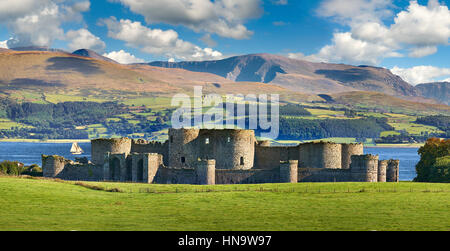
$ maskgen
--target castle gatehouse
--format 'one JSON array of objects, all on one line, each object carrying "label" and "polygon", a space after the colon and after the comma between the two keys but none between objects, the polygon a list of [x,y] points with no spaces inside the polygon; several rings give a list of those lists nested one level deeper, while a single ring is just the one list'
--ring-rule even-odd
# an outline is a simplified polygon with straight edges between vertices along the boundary
[{"label": "castle gatehouse", "polygon": [[379,160],[378,156],[364,155],[363,144],[341,144],[326,142],[305,143],[294,146],[271,146],[269,141],[257,141],[253,130],[245,130],[169,129],[169,138],[165,143],[125,138],[115,139],[97,139],[91,141],[91,160],[80,159],[75,162],[59,156],[42,156],[42,164],[44,177],[58,178],[66,180],[133,182],[144,183],[171,184],[200,184],[204,185],[223,184],[282,183],[313,182],[399,182],[399,160]]}]

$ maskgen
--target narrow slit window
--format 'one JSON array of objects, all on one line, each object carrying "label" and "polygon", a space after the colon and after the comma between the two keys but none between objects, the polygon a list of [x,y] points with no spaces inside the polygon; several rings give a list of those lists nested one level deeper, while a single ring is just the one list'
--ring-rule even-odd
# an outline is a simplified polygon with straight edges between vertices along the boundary
[{"label": "narrow slit window", "polygon": [[240,165],[244,165],[245,164],[244,161],[244,157],[241,157],[240,160]]},{"label": "narrow slit window", "polygon": [[206,144],[208,145],[210,142],[209,138],[206,138],[205,143]]},{"label": "narrow slit window", "polygon": [[181,157],[181,162],[183,165],[186,161],[185,157]]},{"label": "narrow slit window", "polygon": [[231,137],[228,137],[227,140],[228,143],[232,142],[231,141]]}]

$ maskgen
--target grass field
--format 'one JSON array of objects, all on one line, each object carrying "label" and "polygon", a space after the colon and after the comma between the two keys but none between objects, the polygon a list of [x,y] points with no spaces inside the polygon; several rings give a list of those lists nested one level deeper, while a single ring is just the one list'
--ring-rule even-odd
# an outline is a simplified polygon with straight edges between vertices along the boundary
[{"label": "grass field", "polygon": [[4,129],[8,130],[15,127],[20,128],[32,128],[32,126],[24,125],[25,124],[15,122],[5,118],[0,118],[0,130]]},{"label": "grass field", "polygon": [[361,183],[318,183],[208,186],[131,184],[113,183],[88,183],[106,189],[117,188],[122,192],[108,192],[94,190],[77,185],[73,182],[59,182],[48,180],[0,177],[0,230],[182,230],[187,231],[210,230],[387,230],[450,230],[450,184],[390,183],[379,184]]}]

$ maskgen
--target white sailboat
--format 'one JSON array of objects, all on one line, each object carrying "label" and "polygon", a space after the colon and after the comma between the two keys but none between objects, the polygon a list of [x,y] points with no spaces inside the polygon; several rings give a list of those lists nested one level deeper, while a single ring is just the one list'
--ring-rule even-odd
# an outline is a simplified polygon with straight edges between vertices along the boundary
[{"label": "white sailboat", "polygon": [[72,145],[70,152],[74,155],[79,155],[85,152],[83,150],[78,144],[79,143],[74,142]]}]

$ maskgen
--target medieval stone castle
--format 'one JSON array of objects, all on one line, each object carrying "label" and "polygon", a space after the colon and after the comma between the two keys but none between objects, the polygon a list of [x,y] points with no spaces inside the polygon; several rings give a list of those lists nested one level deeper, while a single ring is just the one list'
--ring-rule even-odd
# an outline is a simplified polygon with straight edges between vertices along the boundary
[{"label": "medieval stone castle", "polygon": [[399,176],[399,160],[379,160],[379,156],[363,155],[363,144],[340,144],[324,142],[300,144],[296,146],[270,146],[270,141],[257,141],[253,130],[217,130],[195,129],[169,129],[169,140],[163,143],[124,138],[118,139],[97,139],[91,141],[92,160],[80,159],[74,162],[59,156],[42,156],[42,166],[45,177],[59,178],[67,180],[133,182],[167,184],[235,184],[268,183],[327,182],[398,182]]}]

